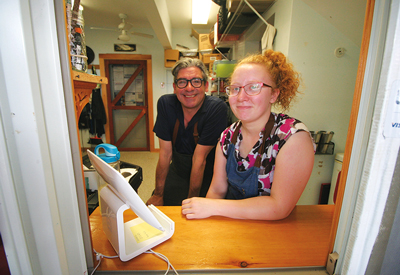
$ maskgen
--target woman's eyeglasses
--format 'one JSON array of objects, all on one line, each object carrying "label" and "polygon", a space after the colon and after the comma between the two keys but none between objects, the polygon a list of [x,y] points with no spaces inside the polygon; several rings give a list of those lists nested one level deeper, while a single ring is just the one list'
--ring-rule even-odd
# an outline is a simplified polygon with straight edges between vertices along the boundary
[{"label": "woman's eyeglasses", "polygon": [[254,96],[259,94],[261,92],[261,88],[265,86],[271,88],[273,87],[269,85],[261,82],[259,83],[251,83],[243,86],[231,85],[226,87],[225,90],[228,96],[237,96],[242,88],[243,88],[246,94],[250,96]]},{"label": "woman's eyeglasses", "polygon": [[179,78],[181,79],[176,79],[175,82],[176,86],[181,89],[186,88],[189,82],[190,82],[192,87],[196,88],[200,88],[203,82],[203,79],[199,78],[195,78],[188,80],[189,79]]}]

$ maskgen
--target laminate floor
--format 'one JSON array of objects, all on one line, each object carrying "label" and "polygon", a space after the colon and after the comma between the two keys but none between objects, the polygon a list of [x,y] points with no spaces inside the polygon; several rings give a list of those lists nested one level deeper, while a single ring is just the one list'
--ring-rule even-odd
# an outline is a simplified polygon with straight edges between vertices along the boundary
[{"label": "laminate floor", "polygon": [[143,201],[145,202],[150,198],[153,191],[155,187],[155,175],[156,167],[158,160],[158,152],[154,153],[142,151],[120,151],[121,156],[120,160],[133,164],[138,165],[142,168],[143,177],[143,181],[138,190],[138,194]]}]

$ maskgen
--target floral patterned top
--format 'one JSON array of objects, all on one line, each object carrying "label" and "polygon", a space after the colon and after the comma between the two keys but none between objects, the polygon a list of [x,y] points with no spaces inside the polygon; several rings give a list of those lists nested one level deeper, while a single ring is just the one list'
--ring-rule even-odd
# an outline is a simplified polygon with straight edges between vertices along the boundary
[{"label": "floral patterned top", "polygon": [[[270,195],[275,167],[275,161],[280,149],[293,134],[304,131],[309,132],[306,126],[300,121],[285,114],[278,114],[272,113],[276,119],[269,138],[265,141],[266,143],[265,150],[261,158],[260,172],[258,178],[258,185],[259,195]],[[263,134],[264,129],[260,132],[259,140],[254,146],[246,158],[241,158],[239,151],[239,147],[243,138],[241,131],[240,129],[235,146],[235,156],[238,163],[238,171],[245,171],[254,166],[259,149],[264,139]],[[226,158],[229,156],[227,154],[229,146],[231,143],[232,136],[236,128],[242,124],[238,120],[223,131],[220,137],[220,143],[222,151]],[[314,153],[316,148],[314,141],[313,140],[314,148]]]}]

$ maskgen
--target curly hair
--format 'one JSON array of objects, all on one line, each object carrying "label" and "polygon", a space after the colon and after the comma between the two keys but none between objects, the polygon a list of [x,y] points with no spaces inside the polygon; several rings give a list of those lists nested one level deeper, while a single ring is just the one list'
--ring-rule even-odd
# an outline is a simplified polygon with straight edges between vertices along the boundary
[{"label": "curly hair", "polygon": [[251,55],[245,58],[239,62],[236,68],[244,64],[253,63],[263,65],[271,76],[276,85],[280,92],[279,96],[274,104],[280,106],[284,110],[288,110],[290,107],[293,99],[300,93],[298,90],[301,81],[300,76],[298,72],[294,70],[292,63],[289,62],[286,57],[283,53],[271,50],[267,50],[262,54],[257,54]]}]

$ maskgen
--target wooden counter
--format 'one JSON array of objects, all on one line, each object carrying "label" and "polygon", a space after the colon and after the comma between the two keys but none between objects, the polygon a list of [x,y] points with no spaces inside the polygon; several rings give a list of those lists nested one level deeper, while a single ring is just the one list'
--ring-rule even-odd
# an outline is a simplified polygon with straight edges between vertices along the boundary
[{"label": "wooden counter", "polygon": [[[288,218],[278,221],[267,221],[237,220],[220,217],[216,217],[200,220],[187,220],[181,214],[181,207],[157,207],[175,222],[175,232],[171,239],[153,248],[154,251],[165,255],[177,270],[197,270],[202,269],[213,270],[217,269],[270,268],[304,267],[325,266],[328,254],[329,237],[334,209],[334,205],[315,205],[311,206],[297,206]],[[103,259],[98,269],[111,271],[122,270],[166,270],[166,263],[153,255],[149,254],[143,254],[127,262],[122,262],[119,258],[113,259]],[[108,256],[117,255],[102,230],[101,218],[99,208],[97,208],[90,217],[93,245],[94,249],[98,252]],[[124,214],[127,221],[136,216],[128,209]]]}]

